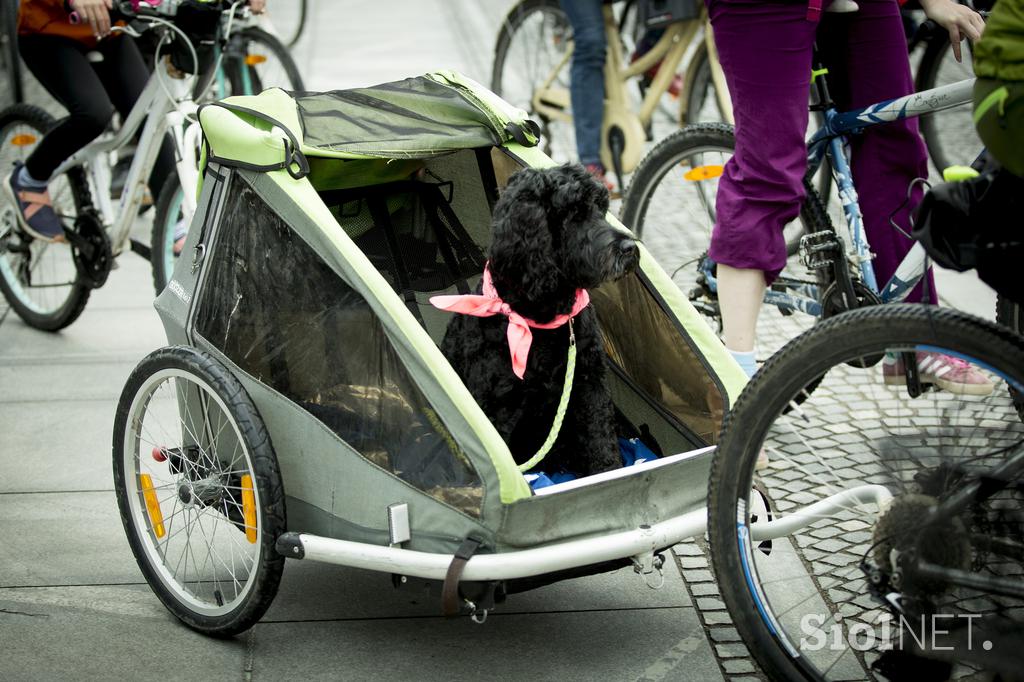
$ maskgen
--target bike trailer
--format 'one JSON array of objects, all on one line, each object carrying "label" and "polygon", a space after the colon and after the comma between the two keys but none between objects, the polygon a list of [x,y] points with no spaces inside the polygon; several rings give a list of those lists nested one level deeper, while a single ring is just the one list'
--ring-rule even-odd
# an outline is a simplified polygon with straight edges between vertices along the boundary
[{"label": "bike trailer", "polygon": [[[265,556],[304,558],[444,582],[446,611],[481,612],[496,594],[632,563],[648,574],[661,566],[657,552],[704,530],[707,469],[722,419],[746,380],[715,335],[645,249],[636,272],[590,293],[607,349],[612,398],[630,427],[662,451],[661,459],[532,491],[506,446],[437,347],[451,316],[428,305],[430,296],[471,291],[481,279],[495,199],[517,168],[554,165],[538,148],[533,122],[481,86],[456,73],[438,72],[373,87],[320,93],[265,92],[202,107],[205,171],[195,219],[170,284],[155,302],[170,342],[219,365],[244,389],[270,437],[267,443],[246,443],[244,418],[229,428],[209,416],[212,402],[186,390],[177,391],[183,426],[165,437],[183,440],[150,456],[142,438],[121,437],[128,489],[146,499],[147,486],[131,487],[140,467],[165,466],[153,476],[180,490],[181,504],[219,508],[258,550],[257,569]],[[255,483],[221,470],[221,478],[184,455],[217,449],[215,433],[233,430],[246,451],[275,454],[282,503],[269,509],[265,455],[250,457]],[[137,501],[121,511],[136,524],[148,557],[166,563],[147,506]],[[143,416],[127,387],[121,410],[128,430]],[[221,633],[249,626],[220,620],[213,625],[183,617],[191,626]],[[209,599],[221,614],[234,602],[222,592]],[[214,479],[223,482],[222,499],[208,489]],[[260,526],[279,519],[270,538]]]}]

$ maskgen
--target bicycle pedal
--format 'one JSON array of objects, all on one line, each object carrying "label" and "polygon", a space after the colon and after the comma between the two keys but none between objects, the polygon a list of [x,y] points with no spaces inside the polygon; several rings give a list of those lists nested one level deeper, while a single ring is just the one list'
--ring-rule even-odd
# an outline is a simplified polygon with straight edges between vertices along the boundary
[{"label": "bicycle pedal", "polygon": [[842,257],[842,244],[835,233],[831,231],[822,231],[804,235],[800,241],[801,260],[808,269],[820,269],[830,267],[835,263],[837,259]]}]

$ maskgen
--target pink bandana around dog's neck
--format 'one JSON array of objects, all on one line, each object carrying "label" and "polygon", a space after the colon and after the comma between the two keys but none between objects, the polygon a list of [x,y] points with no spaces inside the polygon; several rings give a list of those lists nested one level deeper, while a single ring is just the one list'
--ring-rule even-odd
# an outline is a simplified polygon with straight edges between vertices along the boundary
[{"label": "pink bandana around dog's neck", "polygon": [[482,294],[453,295],[435,296],[428,300],[435,307],[443,310],[481,317],[487,317],[499,314],[507,316],[509,320],[507,336],[511,357],[513,371],[519,379],[523,378],[532,341],[531,327],[542,329],[553,329],[563,325],[582,311],[589,303],[589,293],[584,289],[577,289],[574,303],[570,313],[558,315],[549,322],[539,323],[524,317],[512,310],[510,306],[501,299],[492,283],[489,267],[485,266],[482,285]]}]

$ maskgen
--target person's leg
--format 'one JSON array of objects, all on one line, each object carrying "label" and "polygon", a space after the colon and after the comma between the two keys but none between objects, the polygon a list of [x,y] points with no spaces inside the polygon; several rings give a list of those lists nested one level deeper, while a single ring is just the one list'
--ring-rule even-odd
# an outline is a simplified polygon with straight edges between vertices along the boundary
[{"label": "person's leg", "polygon": [[716,205],[717,220],[711,240],[710,257],[718,263],[719,297],[726,345],[742,364],[745,353],[753,352],[757,317],[766,283],[774,279],[786,264],[786,249],[782,228],[798,215],[804,195],[802,179],[806,166],[805,136],[808,116],[807,102],[815,24],[806,20],[806,6],[800,4],[764,3],[753,0],[718,0],[709,5],[719,56],[728,83],[736,121],[736,149],[720,180]]},{"label": "person's leg", "polygon": [[45,135],[23,164],[18,163],[3,182],[3,190],[19,209],[17,222],[25,232],[35,238],[50,241],[63,241],[64,228],[52,205],[47,187],[54,170],[65,160],[101,133],[109,121],[112,107],[87,59],[83,46],[73,40],[52,36],[28,35],[19,38],[19,48],[25,63],[40,82],[68,110],[69,115]]},{"label": "person's leg", "polygon": [[719,262],[717,269],[718,295],[723,325],[723,334],[725,345],[749,376],[756,372],[755,353],[755,328],[766,288],[764,273],[761,269],[738,269]]},{"label": "person's leg", "polygon": [[[873,267],[880,287],[884,286],[914,243],[912,238],[892,226],[890,219],[909,234],[911,212],[920,201],[923,191],[919,183],[907,194],[914,179],[928,177],[927,151],[919,132],[916,118],[868,128],[863,134],[851,137],[851,167],[864,220],[865,232],[874,254]],[[826,15],[823,19],[821,44],[843,46],[841,79],[833,91],[840,109],[861,107],[910,94],[914,89],[903,23],[896,0],[858,0],[860,7],[857,13],[836,17]],[[929,303],[937,302],[933,275],[928,273]],[[922,302],[923,282],[906,299],[910,302]]]},{"label": "person's leg", "polygon": [[27,171],[38,181],[48,181],[58,165],[102,133],[109,122],[114,110],[99,78],[86,57],[85,48],[73,40],[54,36],[38,35],[19,36],[19,49],[25,64],[44,88],[68,110],[69,115],[44,136],[25,164]]},{"label": "person's leg", "polygon": [[[150,73],[134,40],[127,36],[121,36],[102,40],[99,48],[104,57],[103,61],[95,64],[95,69],[114,106],[124,119],[127,116],[147,84]],[[155,202],[165,182],[175,171],[175,155],[173,143],[169,136],[165,136],[149,178],[149,186]]]},{"label": "person's leg", "polygon": [[570,94],[579,160],[584,165],[600,165],[601,133],[604,103],[604,68],[606,53],[606,42],[601,0],[560,0],[562,6],[568,16],[573,29],[574,45],[571,68]]}]

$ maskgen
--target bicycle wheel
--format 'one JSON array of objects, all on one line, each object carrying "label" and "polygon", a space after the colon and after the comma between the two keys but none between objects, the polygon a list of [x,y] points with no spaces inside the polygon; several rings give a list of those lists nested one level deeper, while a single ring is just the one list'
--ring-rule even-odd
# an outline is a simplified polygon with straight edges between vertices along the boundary
[{"label": "bicycle wheel", "polygon": [[[1021,306],[999,295],[997,300],[996,321],[1024,337],[1024,313]],[[1024,421],[1024,392],[1010,387],[1010,394],[1020,416]]]},{"label": "bicycle wheel", "polygon": [[710,62],[706,42],[700,41],[696,46],[694,54],[689,63],[688,68],[695,71],[689,89],[686,93],[687,102],[686,113],[681,122],[684,125],[702,122],[722,122],[726,120],[719,104],[712,78]]},{"label": "bicycle wheel", "polygon": [[287,49],[278,38],[258,28],[247,28],[240,34],[240,47],[237,52],[230,45],[224,56],[224,67],[231,89],[231,94],[257,94],[267,89],[275,87],[290,91],[304,91],[305,87],[297,66]]},{"label": "bicycle wheel", "polygon": [[157,597],[174,615],[191,628],[214,636],[230,636],[245,630],[259,620],[276,594],[285,559],[274,551],[275,540],[286,529],[284,493],[273,447],[259,414],[239,382],[216,360],[189,347],[160,348],[142,360],[127,380],[114,418],[113,465],[116,497],[127,538],[141,570]]},{"label": "bicycle wheel", "polygon": [[17,45],[17,24],[19,4],[16,0],[1,0],[0,5],[0,59],[8,85],[7,90],[10,94],[13,101],[9,104],[21,104],[24,100],[24,92],[20,57]]},{"label": "bicycle wheel", "polygon": [[[732,156],[735,144],[732,127],[722,124],[705,123],[688,126],[664,139],[640,163],[625,194],[621,215],[623,223],[644,240],[651,253],[712,325],[721,329],[717,297],[707,281],[707,253],[714,224],[718,179],[726,162]],[[800,218],[786,228],[788,246],[794,255],[783,274],[790,281],[816,286],[815,277],[807,273],[795,256],[802,233],[831,230],[829,219],[815,192],[805,182],[808,198],[801,210]],[[764,357],[772,353],[814,321],[811,315],[766,305],[760,314],[757,331],[758,350]],[[781,280],[774,288],[781,291],[785,288]]]},{"label": "bicycle wheel", "polygon": [[[505,19],[497,39],[490,88],[508,102],[528,112],[542,127],[544,152],[557,161],[566,161],[576,158],[575,133],[569,112],[571,108],[569,87],[571,60],[568,53],[571,44],[572,30],[568,18],[556,0],[524,0],[512,8]],[[536,108],[542,94],[544,106],[565,112],[565,117],[554,118],[543,115]]]},{"label": "bicycle wheel", "polygon": [[266,12],[280,41],[289,49],[294,47],[299,41],[303,33],[306,24],[308,9],[308,0],[290,0],[283,2],[277,0],[269,3]]},{"label": "bicycle wheel", "polygon": [[[76,266],[72,247],[67,243],[49,243],[29,237],[18,228],[16,207],[7,184],[7,174],[15,162],[24,162],[55,121],[49,114],[37,107],[21,104],[0,112],[0,168],[3,176],[0,180],[6,186],[0,192],[0,289],[11,307],[26,324],[40,330],[55,331],[70,325],[82,313],[91,292]],[[55,211],[69,228],[76,222],[84,197],[88,197],[88,189],[81,170],[77,169],[53,179],[48,186]]]},{"label": "bicycle wheel", "polygon": [[[725,420],[710,474],[708,514],[712,561],[726,606],[750,651],[773,679],[956,679],[1021,670],[1020,628],[1024,622],[1024,513],[1024,428],[1008,396],[1006,385],[1024,386],[1024,340],[991,323],[951,310],[911,304],[894,304],[853,311],[822,322],[776,354],[746,388]],[[898,363],[918,352],[951,354],[992,380],[989,393],[928,389],[913,398],[904,373],[850,366],[862,358],[889,352]],[[751,512],[767,505],[776,528],[759,527]],[[755,478],[755,461],[762,446],[772,463]],[[937,370],[927,381],[946,382],[951,375]],[[812,396],[803,387],[820,380]],[[756,479],[759,495],[751,494]]]},{"label": "bicycle wheel", "polygon": [[[974,127],[971,106],[960,106],[921,116],[919,124],[932,162],[940,177],[944,169],[954,165],[970,165],[976,158],[984,146]],[[944,33],[939,32],[929,40],[915,76],[915,88],[918,92],[957,82],[974,76],[972,54],[973,49],[968,45],[962,52],[963,63],[958,63],[954,58],[951,45]]]},{"label": "bicycle wheel", "polygon": [[[160,192],[156,206],[151,239],[151,260],[154,288],[157,296],[163,291],[172,276],[178,256],[174,252],[175,236],[178,232],[179,223],[187,219],[183,212],[184,192],[177,177],[172,175],[167,180]],[[187,229],[187,224],[181,226]]]}]

